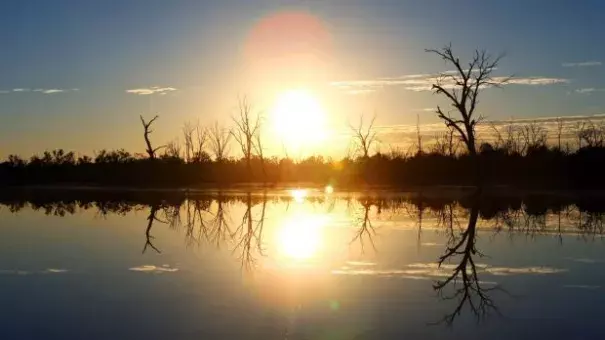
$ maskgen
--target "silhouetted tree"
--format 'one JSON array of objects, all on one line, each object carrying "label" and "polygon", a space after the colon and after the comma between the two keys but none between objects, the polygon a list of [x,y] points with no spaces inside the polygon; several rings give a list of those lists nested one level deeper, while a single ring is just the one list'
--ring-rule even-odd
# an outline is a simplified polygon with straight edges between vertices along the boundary
[{"label": "silhouetted tree", "polygon": [[200,126],[199,121],[195,125],[190,122],[185,123],[182,130],[184,138],[185,148],[184,155],[185,161],[189,163],[194,162],[198,163],[202,161],[206,158],[205,146],[208,139],[209,134],[208,130]]},{"label": "silhouetted tree", "polygon": [[225,159],[227,154],[229,150],[229,144],[231,140],[232,135],[227,129],[220,127],[218,121],[213,126],[209,131],[210,145],[211,150],[215,157],[215,161],[221,162]]},{"label": "silhouetted tree", "polygon": [[156,115],[155,117],[148,122],[144,120],[143,116],[140,116],[140,119],[144,128],[144,137],[146,145],[146,151],[150,160],[151,158],[152,160],[156,158],[156,152],[161,149],[167,147],[164,145],[154,148],[153,149],[151,142],[149,138],[149,135],[154,131],[150,129],[150,128],[154,121],[160,117]]},{"label": "silhouetted tree", "polygon": [[375,114],[367,127],[364,126],[363,115],[361,115],[360,118],[359,125],[355,127],[351,125],[350,127],[353,133],[353,142],[355,146],[355,152],[357,153],[361,152],[363,158],[368,158],[373,146],[377,143],[376,135],[376,131],[374,131],[374,123],[376,118]]},{"label": "silhouetted tree", "polygon": [[494,77],[492,73],[497,67],[503,55],[493,57],[485,51],[476,50],[472,59],[466,68],[458,57],[454,55],[450,44],[439,50],[427,48],[426,52],[437,54],[447,63],[452,65],[456,70],[452,73],[448,72],[440,75],[432,86],[434,93],[446,96],[457,115],[453,117],[449,112],[445,113],[439,105],[435,111],[448,127],[455,129],[467,147],[468,152],[472,155],[476,154],[476,145],[475,126],[483,117],[475,115],[480,91],[487,87],[498,87],[508,82],[509,78]]},{"label": "silhouetted tree", "polygon": [[252,106],[247,97],[240,97],[238,101],[238,117],[233,117],[233,121],[235,124],[235,128],[230,132],[240,147],[246,163],[248,171],[248,175],[251,175],[252,170],[251,161],[254,154],[255,146],[257,135],[260,131],[262,115],[258,112],[255,117],[253,117]]}]

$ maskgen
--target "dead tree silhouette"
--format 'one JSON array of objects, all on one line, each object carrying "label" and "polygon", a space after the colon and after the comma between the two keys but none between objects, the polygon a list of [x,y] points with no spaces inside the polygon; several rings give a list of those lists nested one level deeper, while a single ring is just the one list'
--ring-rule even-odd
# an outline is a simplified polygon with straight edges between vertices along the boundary
[{"label": "dead tree silhouette", "polygon": [[251,162],[254,155],[254,151],[259,147],[257,143],[260,139],[259,135],[261,126],[262,116],[259,112],[254,118],[252,113],[253,107],[247,97],[241,97],[238,101],[238,117],[233,117],[232,119],[236,127],[231,131],[231,134],[240,147],[246,163],[249,177],[252,175],[252,166]]},{"label": "dead tree silhouette", "polygon": [[355,149],[356,147],[355,153],[361,153],[363,158],[368,158],[373,146],[377,143],[376,132],[374,129],[374,124],[376,117],[376,115],[373,116],[367,128],[364,126],[363,117],[364,118],[361,114],[359,124],[357,127],[350,125],[350,128],[353,134],[353,143],[356,143]]},{"label": "dead tree silhouette", "polygon": [[151,158],[152,160],[156,158],[156,152],[161,149],[166,147],[166,145],[158,146],[160,147],[153,148],[151,142],[149,138],[149,135],[154,131],[150,129],[150,128],[154,121],[160,117],[156,115],[155,117],[148,122],[147,123],[143,117],[144,116],[140,116],[140,119],[144,128],[144,137],[146,145],[146,151],[150,160]]},{"label": "dead tree silhouette", "polygon": [[[439,106],[435,109],[438,117],[443,120],[447,127],[455,130],[465,145],[475,164],[475,179],[478,185],[481,181],[482,175],[477,157],[476,137],[475,130],[477,123],[483,120],[483,116],[477,115],[476,111],[481,91],[487,87],[499,87],[509,82],[510,77],[493,77],[493,72],[497,67],[503,55],[494,57],[483,50],[476,50],[473,57],[466,67],[454,53],[451,44],[439,49],[426,49],[425,52],[437,54],[445,63],[449,64],[455,68],[454,72],[445,72],[438,76],[432,86],[433,92],[438,95],[443,95],[450,103],[453,110],[446,112]],[[457,112],[453,117],[451,111]]]}]

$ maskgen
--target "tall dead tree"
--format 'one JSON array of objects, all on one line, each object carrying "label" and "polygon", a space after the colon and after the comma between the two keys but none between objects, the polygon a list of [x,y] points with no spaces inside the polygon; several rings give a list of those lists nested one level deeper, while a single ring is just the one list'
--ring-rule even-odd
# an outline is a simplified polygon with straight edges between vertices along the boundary
[{"label": "tall dead tree", "polygon": [[150,160],[151,158],[152,160],[156,159],[156,152],[161,149],[167,147],[164,145],[155,148],[153,148],[151,142],[149,138],[149,135],[154,131],[150,129],[152,123],[160,116],[156,116],[148,122],[146,122],[142,115],[140,117],[142,124],[144,128],[144,137],[146,145],[146,151]]},{"label": "tall dead tree", "polygon": [[422,137],[420,131],[420,117],[418,113],[417,116],[417,122],[416,127],[418,148],[417,153],[418,155],[422,155],[423,153],[422,141]]},{"label": "tall dead tree", "polygon": [[[427,49],[426,52],[433,53],[439,56],[448,64],[454,67],[454,71],[442,73],[431,87],[435,94],[442,95],[449,101],[453,109],[445,113],[441,107],[437,106],[436,112],[448,127],[455,129],[466,146],[470,155],[473,156],[477,154],[475,130],[476,124],[484,118],[477,115],[476,110],[480,91],[487,87],[499,87],[508,82],[511,77],[494,77],[493,72],[497,67],[503,55],[494,57],[483,50],[476,50],[470,62],[465,66],[453,52],[450,44],[438,50],[434,49]],[[451,111],[456,112],[453,117]]]},{"label": "tall dead tree", "polygon": [[194,149],[193,134],[195,130],[195,128],[190,122],[186,122],[183,127],[182,130],[184,139],[185,153],[185,161],[189,163],[190,162],[191,162],[194,156]]},{"label": "tall dead tree", "polygon": [[210,148],[214,155],[216,161],[220,162],[225,159],[229,150],[229,144],[231,140],[232,135],[227,129],[220,127],[217,121],[213,126],[208,132],[209,137],[210,141]]},{"label": "tall dead tree", "polygon": [[367,128],[364,125],[363,119],[363,115],[361,115],[359,125],[355,127],[351,125],[350,127],[352,131],[353,135],[353,139],[355,144],[357,153],[361,152],[364,158],[369,158],[369,154],[373,146],[377,143],[376,132],[374,128],[374,123],[377,115],[374,115]]},{"label": "tall dead tree", "polygon": [[203,159],[205,154],[204,150],[209,134],[206,128],[201,127],[198,121],[195,125],[190,122],[185,123],[182,130],[185,142],[185,157],[187,162],[201,162]]},{"label": "tall dead tree", "polygon": [[255,146],[257,135],[260,131],[261,121],[261,115],[257,114],[253,118],[252,106],[247,97],[241,97],[238,101],[238,116],[232,118],[235,124],[235,128],[231,132],[233,137],[239,145],[247,165],[248,173],[251,174],[252,167],[251,162],[256,146]]},{"label": "tall dead tree", "polygon": [[562,135],[564,127],[564,122],[562,118],[561,117],[557,117],[556,119],[557,127],[557,134],[558,150],[561,151],[561,143]]}]

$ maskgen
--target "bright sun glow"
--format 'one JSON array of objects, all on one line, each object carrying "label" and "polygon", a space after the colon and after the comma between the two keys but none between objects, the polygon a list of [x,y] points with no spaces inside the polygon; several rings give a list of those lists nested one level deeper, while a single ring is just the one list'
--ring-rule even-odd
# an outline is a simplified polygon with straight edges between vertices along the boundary
[{"label": "bright sun glow", "polygon": [[272,120],[276,133],[287,150],[297,152],[316,148],[327,138],[326,115],[318,100],[313,95],[306,91],[302,90],[290,90],[279,94],[272,111]]},{"label": "bright sun glow", "polygon": [[322,229],[325,225],[325,220],[321,216],[311,215],[305,215],[301,216],[293,216],[285,220],[279,232],[279,246],[281,254],[291,259],[298,260],[304,260],[309,259],[316,255],[321,244],[322,238]]},{"label": "bright sun glow", "polygon": [[307,190],[303,189],[294,189],[290,191],[290,194],[295,201],[300,203],[304,201],[304,200],[307,196],[308,193]]}]

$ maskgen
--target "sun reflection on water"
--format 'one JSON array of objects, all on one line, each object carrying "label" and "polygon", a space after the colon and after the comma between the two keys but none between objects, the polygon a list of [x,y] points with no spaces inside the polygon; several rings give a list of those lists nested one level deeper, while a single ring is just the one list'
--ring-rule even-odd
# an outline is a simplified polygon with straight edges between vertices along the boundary
[{"label": "sun reflection on water", "polygon": [[323,228],[327,225],[327,220],[326,216],[307,214],[295,214],[286,218],[281,225],[278,235],[279,254],[288,259],[302,261],[310,259],[317,255],[323,243]]},{"label": "sun reflection on water", "polygon": [[308,191],[305,189],[294,189],[289,191],[291,196],[296,202],[301,203],[304,201],[308,194]]}]

